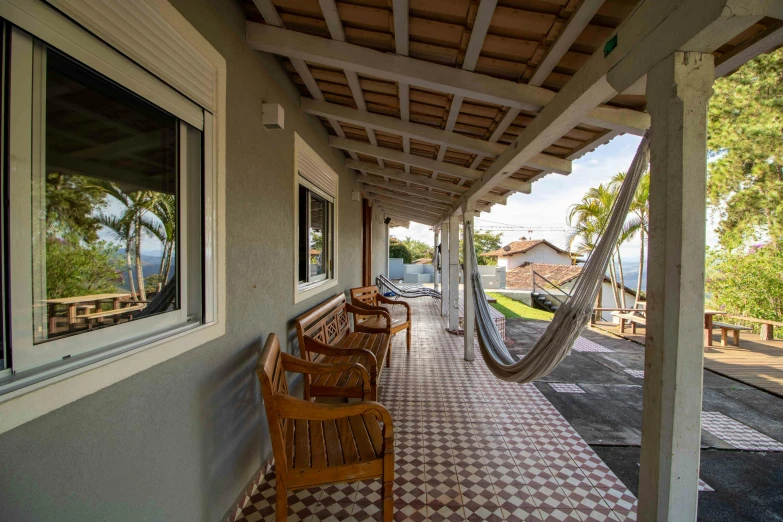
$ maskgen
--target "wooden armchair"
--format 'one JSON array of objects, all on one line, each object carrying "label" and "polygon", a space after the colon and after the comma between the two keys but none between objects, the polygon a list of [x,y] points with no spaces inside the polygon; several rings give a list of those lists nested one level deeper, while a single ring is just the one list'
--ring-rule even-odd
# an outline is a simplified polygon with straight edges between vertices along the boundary
[{"label": "wooden armchair", "polygon": [[276,521],[281,522],[288,519],[287,491],[329,484],[379,478],[383,481],[383,518],[385,522],[391,522],[393,517],[394,455],[392,419],[388,411],[380,403],[367,401],[344,404],[320,404],[291,397],[288,393],[285,371],[322,375],[342,371],[354,371],[361,375],[365,384],[365,397],[370,395],[368,371],[358,363],[323,364],[310,362],[282,352],[276,334],[270,334],[255,369],[260,382],[272,442],[276,471]]},{"label": "wooden armchair", "polygon": [[[401,331],[406,330],[406,347],[410,351],[411,343],[411,308],[407,302],[387,298],[379,291],[378,287],[373,285],[364,287],[352,288],[350,292],[352,304],[356,307],[365,309],[373,312],[386,311],[391,321],[386,323],[387,333],[392,336]],[[361,316],[355,313],[357,322],[355,328],[358,333],[363,328],[384,328],[384,322],[382,317],[370,316]],[[389,306],[404,306],[406,310],[406,319],[395,318]]]}]

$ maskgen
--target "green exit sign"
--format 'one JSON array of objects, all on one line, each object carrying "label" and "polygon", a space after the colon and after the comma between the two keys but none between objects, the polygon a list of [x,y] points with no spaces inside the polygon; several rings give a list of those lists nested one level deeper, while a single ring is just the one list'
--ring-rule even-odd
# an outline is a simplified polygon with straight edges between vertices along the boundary
[{"label": "green exit sign", "polygon": [[608,40],[604,46],[604,56],[606,57],[617,47],[618,41],[618,37],[616,33],[613,37]]}]

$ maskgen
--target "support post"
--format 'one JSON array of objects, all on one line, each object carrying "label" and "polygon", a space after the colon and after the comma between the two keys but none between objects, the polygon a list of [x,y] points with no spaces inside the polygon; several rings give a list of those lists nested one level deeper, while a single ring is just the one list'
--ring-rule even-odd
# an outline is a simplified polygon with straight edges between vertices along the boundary
[{"label": "support post", "polygon": [[695,521],[697,514],[703,367],[702,330],[703,326],[704,292],[707,108],[715,74],[712,54],[693,52],[675,52],[653,67],[648,74],[647,86],[648,108],[652,118],[649,258],[649,272],[641,456],[638,515],[640,522],[663,521]]},{"label": "support post", "polygon": [[459,317],[459,311],[458,307],[459,297],[459,276],[460,272],[459,255],[459,217],[454,214],[450,216],[448,221],[450,241],[449,246],[449,284],[450,288],[448,313],[449,315],[448,325],[450,330],[454,331],[458,329]]},{"label": "support post", "polygon": [[447,316],[449,308],[450,278],[449,274],[450,266],[449,267],[450,259],[450,230],[449,221],[447,218],[441,225],[441,310],[442,316]]},{"label": "support post", "polygon": [[463,276],[464,293],[463,298],[464,322],[464,359],[467,361],[473,361],[475,357],[474,353],[475,309],[473,299],[473,292],[474,290],[471,276],[473,268],[473,263],[472,254],[468,249],[467,236],[469,230],[472,234],[475,206],[472,202],[468,202],[463,209],[463,261],[464,265]]},{"label": "support post", "polygon": [[433,227],[433,237],[434,235],[433,250],[432,262],[433,268],[433,282],[434,288],[437,292],[439,289],[439,275],[437,271],[437,250],[439,242],[439,230],[437,225]]}]

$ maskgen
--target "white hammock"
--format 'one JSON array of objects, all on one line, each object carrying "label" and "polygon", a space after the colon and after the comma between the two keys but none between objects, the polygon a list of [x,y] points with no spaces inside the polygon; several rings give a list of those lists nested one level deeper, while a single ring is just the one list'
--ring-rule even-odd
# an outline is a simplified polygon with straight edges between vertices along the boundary
[{"label": "white hammock", "polygon": [[515,361],[507,349],[490,314],[479,271],[474,246],[472,227],[466,227],[465,250],[473,256],[472,275],[477,336],[482,356],[492,373],[502,380],[517,382],[530,382],[549,374],[569,353],[573,344],[587,323],[592,312],[598,291],[603,282],[610,257],[621,232],[639,181],[647,169],[649,158],[649,135],[645,133],[611,211],[610,217],[595,248],[586,262],[570,297],[557,311],[544,333],[534,346],[521,360]]}]

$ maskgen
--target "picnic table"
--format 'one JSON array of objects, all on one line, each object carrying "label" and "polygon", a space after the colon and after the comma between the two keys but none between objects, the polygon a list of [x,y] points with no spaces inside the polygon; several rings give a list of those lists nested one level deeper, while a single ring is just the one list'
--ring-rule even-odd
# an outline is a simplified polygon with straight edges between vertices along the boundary
[{"label": "picnic table", "polygon": [[[89,318],[96,318],[106,316],[115,316],[119,314],[124,313],[143,308],[143,305],[130,306],[123,308],[123,300],[130,297],[131,293],[106,293],[90,295],[51,299],[45,301],[48,306],[49,330],[52,331],[56,328],[56,309],[59,305],[67,307],[67,317],[69,329],[72,331],[74,326],[79,319],[84,319],[89,323]],[[112,304],[112,312],[101,312],[101,304],[109,300]],[[77,313],[81,310],[84,313]],[[134,303],[128,302],[130,305]]]}]

